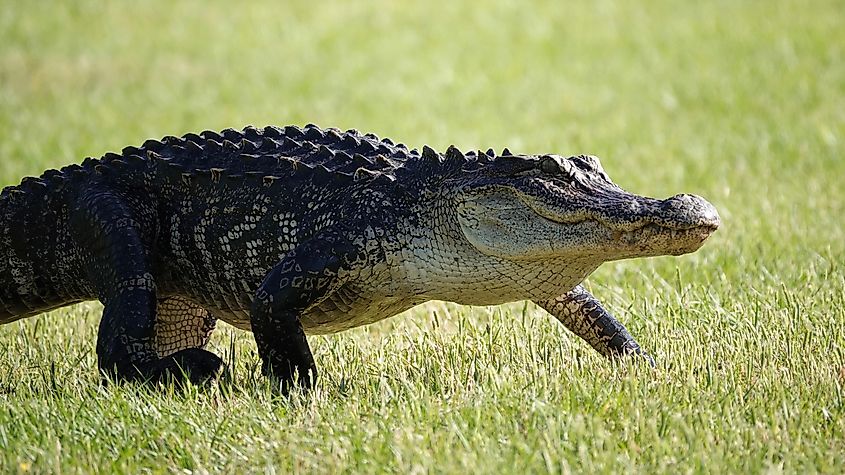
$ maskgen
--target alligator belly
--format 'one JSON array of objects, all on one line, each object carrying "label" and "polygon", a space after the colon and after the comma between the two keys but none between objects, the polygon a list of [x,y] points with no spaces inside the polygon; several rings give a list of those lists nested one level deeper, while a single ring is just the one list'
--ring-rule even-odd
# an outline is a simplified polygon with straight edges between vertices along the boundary
[{"label": "alligator belly", "polygon": [[[324,304],[309,310],[301,317],[301,322],[306,333],[314,335],[329,334],[372,323],[397,314],[412,306],[408,305],[387,304],[383,301],[355,311],[346,311]],[[251,327],[248,310],[238,311],[219,309],[211,309],[213,315],[226,323],[242,330],[251,331]]]},{"label": "alligator belly", "polygon": [[[334,294],[319,304],[307,310],[301,317],[301,322],[306,333],[313,335],[330,334],[373,323],[400,313],[420,303],[416,301],[412,302],[404,298],[388,297],[383,297],[376,299],[364,299],[359,296],[352,301],[343,292]],[[208,308],[214,316],[230,325],[243,330],[251,331],[249,309]]]},{"label": "alligator belly", "polygon": [[407,299],[389,296],[370,299],[358,296],[354,299],[350,299],[342,292],[337,292],[318,305],[311,308],[302,316],[301,320],[303,327],[307,334],[330,334],[373,323],[400,313],[421,302],[412,302]]}]

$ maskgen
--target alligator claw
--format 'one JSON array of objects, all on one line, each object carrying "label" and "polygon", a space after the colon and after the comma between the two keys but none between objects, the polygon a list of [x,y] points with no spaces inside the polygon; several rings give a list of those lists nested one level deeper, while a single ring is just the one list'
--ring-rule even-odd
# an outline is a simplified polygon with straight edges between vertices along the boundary
[{"label": "alligator claw", "polygon": [[628,348],[621,356],[625,358],[632,358],[641,359],[645,361],[652,368],[656,368],[656,363],[653,357],[648,353],[638,346],[632,348]]},{"label": "alligator claw", "polygon": [[640,350],[640,351],[636,353],[636,355],[646,360],[646,361],[649,365],[652,368],[656,368],[656,363],[654,359],[651,355],[644,351]]}]

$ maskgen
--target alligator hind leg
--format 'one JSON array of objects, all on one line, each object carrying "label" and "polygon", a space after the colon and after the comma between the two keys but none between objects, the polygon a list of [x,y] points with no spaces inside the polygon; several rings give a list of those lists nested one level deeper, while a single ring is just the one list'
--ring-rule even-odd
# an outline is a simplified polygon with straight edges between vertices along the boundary
[{"label": "alligator hind leg", "polygon": [[654,359],[645,352],[627,330],[613,315],[609,313],[591,293],[579,285],[569,292],[559,297],[543,301],[536,302],[561,322],[571,331],[586,341],[596,350],[603,355],[609,357],[619,357],[633,354],[642,356],[654,367]]},{"label": "alligator hind leg", "polygon": [[142,238],[141,226],[128,206],[118,197],[106,190],[90,189],[81,195],[76,207],[70,213],[70,229],[82,258],[86,272],[104,308],[98,336],[97,351],[100,370],[107,376],[117,380],[132,381],[188,380],[194,383],[200,383],[215,375],[222,365],[222,360],[215,355],[199,348],[188,348],[160,358],[155,343],[156,287],[150,264],[149,252]]}]

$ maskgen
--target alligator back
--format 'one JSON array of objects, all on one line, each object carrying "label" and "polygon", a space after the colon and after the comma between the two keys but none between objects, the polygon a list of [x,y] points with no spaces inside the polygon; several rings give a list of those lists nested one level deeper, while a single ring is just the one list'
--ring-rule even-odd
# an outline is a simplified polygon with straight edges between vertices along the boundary
[{"label": "alligator back", "polygon": [[97,298],[84,275],[80,253],[69,231],[68,216],[78,205],[79,194],[91,185],[104,186],[118,194],[130,207],[141,224],[154,261],[160,294],[186,294],[205,305],[243,313],[264,273],[297,244],[344,217],[345,206],[358,190],[369,190],[394,182],[397,170],[419,154],[389,140],[351,130],[345,132],[308,125],[302,128],[296,126],[234,129],[149,140],[139,147],[127,147],[120,153],[108,153],[98,159],[88,158],[81,164],[45,172],[40,178],[25,178],[20,185],[5,188],[0,198],[0,322],[4,323],[72,303]]}]

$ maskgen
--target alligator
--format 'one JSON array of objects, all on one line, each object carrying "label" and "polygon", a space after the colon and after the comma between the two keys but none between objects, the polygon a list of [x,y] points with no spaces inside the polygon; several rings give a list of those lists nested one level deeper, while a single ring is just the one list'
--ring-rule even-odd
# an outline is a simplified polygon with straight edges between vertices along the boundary
[{"label": "alligator", "polygon": [[581,283],[605,261],[639,257],[695,252],[721,223],[716,209],[703,198],[683,193],[661,201],[628,193],[612,182],[595,157],[521,154],[489,150],[463,153],[453,145],[441,154],[426,145],[420,150],[353,130],[324,129],[312,125],[234,129],[166,137],[31,177],[4,189],[0,198],[0,323],[6,323],[79,302],[99,300],[103,306],[96,347],[99,368],[107,381],[179,381],[199,384],[220,374],[223,360],[205,348],[218,320],[254,333],[263,372],[283,390],[312,387],[318,374],[306,335],[332,333],[376,322],[433,299],[472,305],[492,305],[524,300],[535,302],[603,355],[613,358],[639,355],[654,363],[628,331]]}]

